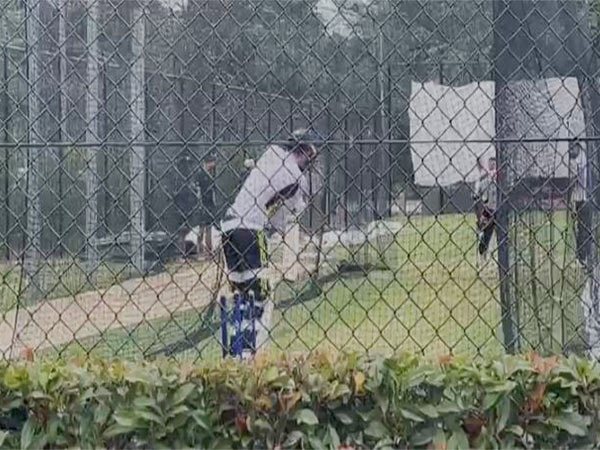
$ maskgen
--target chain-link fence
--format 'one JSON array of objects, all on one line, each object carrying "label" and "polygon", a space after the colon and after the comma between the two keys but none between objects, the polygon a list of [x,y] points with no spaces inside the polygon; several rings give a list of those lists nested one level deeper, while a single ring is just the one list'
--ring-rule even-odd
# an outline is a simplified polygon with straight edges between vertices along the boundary
[{"label": "chain-link fence", "polygon": [[93,353],[104,356],[202,358],[220,357],[222,344],[217,304],[222,296],[230,296],[231,261],[225,261],[223,224],[230,219],[236,198],[251,198],[247,215],[262,214],[256,180],[267,178],[263,191],[273,189],[278,173],[264,173],[274,149],[285,149],[291,132],[308,126],[325,138],[314,164],[294,180],[306,206],[299,215],[284,211],[283,226],[275,233],[266,222],[269,264],[259,274],[272,284],[267,302],[274,308],[266,325],[268,350],[303,351],[324,347],[373,353],[400,351],[483,354],[531,349],[546,353],[599,351],[600,321],[597,266],[599,94],[597,0],[479,0],[411,1],[377,0],[151,1],[1,0],[0,5],[0,251],[2,258],[0,346],[6,359],[28,347],[45,354]]}]

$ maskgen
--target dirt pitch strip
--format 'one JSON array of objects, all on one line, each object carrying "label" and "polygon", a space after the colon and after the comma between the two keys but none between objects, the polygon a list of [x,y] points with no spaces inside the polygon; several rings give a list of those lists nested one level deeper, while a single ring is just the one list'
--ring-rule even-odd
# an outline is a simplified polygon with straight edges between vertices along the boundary
[{"label": "dirt pitch strip", "polygon": [[[29,348],[38,351],[49,349],[57,349],[71,342],[98,335],[109,330],[132,326],[190,310],[199,310],[210,303],[216,286],[217,264],[213,263],[202,266],[181,267],[175,274],[165,273],[141,278],[131,279],[104,289],[42,302],[27,308],[20,308],[15,325],[16,308],[5,314],[0,322],[0,351],[5,359],[17,357],[24,349]],[[272,283],[277,283],[282,277],[282,271],[276,266],[267,271]],[[222,280],[219,295],[228,292],[227,284]]]},{"label": "dirt pitch strip", "polygon": [[[201,267],[192,266],[181,268],[174,274],[166,273],[141,278],[131,279],[104,289],[42,302],[27,308],[21,308],[18,314],[15,333],[15,308],[5,314],[0,325],[0,350],[5,358],[18,356],[23,349],[28,347],[36,351],[52,348],[58,348],[72,341],[81,340],[101,333],[110,329],[129,326],[171,315],[177,312],[200,308],[210,302],[215,281],[217,264]],[[14,336],[12,355],[8,354]]]},{"label": "dirt pitch strip", "polygon": [[[108,288],[41,302],[31,307],[20,308],[15,322],[16,308],[3,315],[0,325],[0,351],[5,359],[18,357],[24,349],[30,348],[35,351],[58,349],[71,342],[99,335],[109,330],[132,326],[191,310],[199,310],[210,303],[216,283],[218,265],[214,262],[183,265],[174,273],[165,273],[128,280]],[[314,241],[309,245],[307,235],[301,235],[300,242],[301,257],[294,268],[282,266],[277,260],[281,259],[281,239],[269,243],[272,254],[279,253],[267,274],[273,286],[290,273],[295,273],[295,279],[306,279],[308,271],[314,269],[315,253]],[[343,233],[330,236],[326,232],[326,238],[322,243],[322,251],[354,237]],[[226,284],[223,279],[219,295],[228,291]],[[364,233],[360,240],[366,239]]]}]

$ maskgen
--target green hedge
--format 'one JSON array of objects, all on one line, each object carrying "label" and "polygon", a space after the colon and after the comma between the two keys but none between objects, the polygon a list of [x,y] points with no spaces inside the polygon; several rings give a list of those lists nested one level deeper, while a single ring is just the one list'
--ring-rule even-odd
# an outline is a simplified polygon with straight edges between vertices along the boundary
[{"label": "green hedge", "polygon": [[448,357],[430,362],[410,355],[386,359],[363,359],[354,355],[336,356],[317,354],[307,358],[289,356],[274,363],[265,360],[249,365],[227,362],[214,366],[177,365],[167,362],[152,363],[106,362],[99,361],[19,363],[0,367],[0,448],[159,448],[429,448],[438,450],[473,447],[486,448],[575,448],[590,447],[600,442],[600,367],[584,359],[541,358],[535,355],[502,358],[479,363]]}]

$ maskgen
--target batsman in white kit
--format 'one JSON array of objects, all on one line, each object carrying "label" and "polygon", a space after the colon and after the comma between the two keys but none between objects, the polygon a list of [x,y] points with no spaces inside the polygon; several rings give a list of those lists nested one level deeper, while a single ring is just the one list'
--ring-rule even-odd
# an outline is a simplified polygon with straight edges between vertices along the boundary
[{"label": "batsman in white kit", "polygon": [[293,132],[286,145],[270,145],[252,168],[240,189],[233,203],[227,211],[221,223],[222,244],[227,270],[228,280],[232,291],[248,296],[252,295],[254,308],[242,323],[242,332],[254,336],[245,336],[244,342],[255,342],[255,349],[245,349],[244,354],[248,355],[264,346],[268,338],[273,305],[269,283],[265,273],[268,266],[268,253],[266,239],[266,231],[273,230],[283,235],[286,223],[284,211],[289,212],[298,217],[306,205],[303,186],[306,186],[305,174],[317,156],[317,150],[324,142],[314,130],[301,129]]}]

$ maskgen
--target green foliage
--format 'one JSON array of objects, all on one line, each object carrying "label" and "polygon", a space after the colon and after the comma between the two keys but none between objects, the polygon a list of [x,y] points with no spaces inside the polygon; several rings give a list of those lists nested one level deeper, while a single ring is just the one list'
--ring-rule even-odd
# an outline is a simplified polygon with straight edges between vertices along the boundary
[{"label": "green foliage", "polygon": [[587,448],[599,443],[600,368],[598,364],[575,358],[510,357],[479,363],[467,362],[448,356],[433,362],[407,355],[386,359],[364,359],[355,355],[332,356],[322,353],[310,357],[290,356],[274,362],[259,359],[253,365],[228,361],[215,366],[178,366],[165,362],[135,364],[116,361],[93,361],[17,363],[0,367],[0,447],[7,448],[308,448],[314,449],[363,448]]}]

